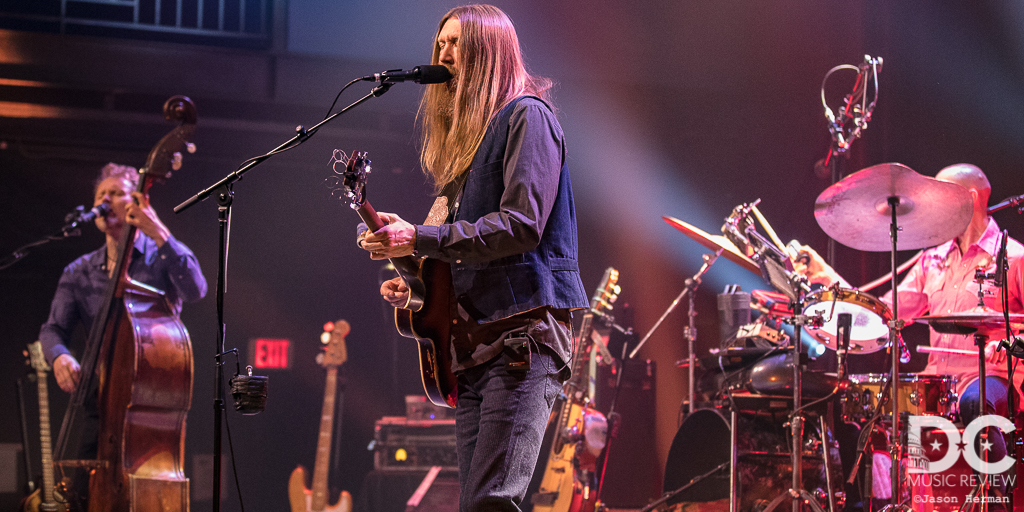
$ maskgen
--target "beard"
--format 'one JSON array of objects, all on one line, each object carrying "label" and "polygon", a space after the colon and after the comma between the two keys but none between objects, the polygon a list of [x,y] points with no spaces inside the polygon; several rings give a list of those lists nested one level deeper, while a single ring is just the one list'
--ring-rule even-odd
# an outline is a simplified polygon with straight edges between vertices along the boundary
[{"label": "beard", "polygon": [[456,100],[456,92],[457,86],[454,78],[444,85],[443,92],[438,99],[437,112],[442,118],[450,122],[454,119]]}]

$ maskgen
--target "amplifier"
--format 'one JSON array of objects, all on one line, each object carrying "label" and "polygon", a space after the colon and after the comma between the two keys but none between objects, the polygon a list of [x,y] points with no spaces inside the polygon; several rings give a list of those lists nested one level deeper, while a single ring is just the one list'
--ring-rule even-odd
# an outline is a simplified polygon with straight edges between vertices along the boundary
[{"label": "amplifier", "polygon": [[425,471],[434,466],[440,466],[446,470],[458,470],[454,419],[430,420],[410,420],[405,417],[385,416],[376,422],[372,449],[374,453],[374,468],[378,470],[406,470]]}]

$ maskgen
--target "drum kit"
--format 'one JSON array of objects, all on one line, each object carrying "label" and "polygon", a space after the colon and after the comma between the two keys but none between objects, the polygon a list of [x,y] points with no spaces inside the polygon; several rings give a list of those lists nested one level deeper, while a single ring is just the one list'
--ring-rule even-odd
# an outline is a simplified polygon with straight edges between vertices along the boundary
[{"label": "drum kit", "polygon": [[[907,417],[928,416],[957,420],[958,377],[949,375],[899,374],[899,364],[910,359],[900,333],[905,324],[898,314],[900,301],[923,298],[897,292],[889,305],[861,290],[836,286],[815,289],[791,264],[797,247],[784,247],[754,204],[737,205],[722,228],[722,235],[710,234],[680,220],[664,216],[666,222],[695,241],[748,270],[759,273],[775,290],[750,293],[752,308],[763,313],[755,324],[739,325],[730,345],[699,359],[706,373],[697,387],[704,403],[696,407],[691,374],[690,406],[670,449],[664,483],[665,495],[648,509],[669,506],[723,510],[726,498],[730,512],[769,512],[788,501],[794,512],[808,507],[818,512],[841,510],[845,496],[838,444],[833,437],[827,406],[834,397],[843,421],[860,426],[862,433],[848,483],[861,478],[866,511],[886,499],[889,512],[899,509],[928,511],[943,509],[932,504],[909,503],[910,493],[925,492],[907,481]],[[955,238],[965,230],[973,216],[973,198],[965,187],[923,176],[898,163],[871,166],[848,176],[826,189],[816,200],[814,214],[819,225],[834,240],[855,250],[891,253],[892,273],[885,280],[896,290],[896,251],[927,248]],[[985,341],[1024,327],[1024,315],[978,310],[966,313],[928,316],[916,319],[940,332],[973,335],[980,344],[977,350],[918,347],[919,352],[941,352],[978,356],[984,397]],[[837,373],[806,372],[806,355],[801,353],[801,335],[807,335],[836,353]],[[846,356],[868,354],[888,349],[891,361],[888,373],[848,375]],[[792,336],[786,336],[780,323],[792,325]],[[758,220],[769,236],[758,233],[753,220]],[[804,415],[816,419],[804,432]],[[986,492],[984,483],[972,492]],[[691,349],[690,373],[695,368]]]}]

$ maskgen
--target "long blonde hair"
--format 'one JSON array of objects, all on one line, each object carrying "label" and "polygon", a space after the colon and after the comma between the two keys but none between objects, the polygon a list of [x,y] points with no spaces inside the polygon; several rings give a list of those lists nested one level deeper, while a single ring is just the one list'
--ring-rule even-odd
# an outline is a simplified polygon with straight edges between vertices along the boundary
[{"label": "long blonde hair", "polygon": [[457,43],[459,59],[457,76],[449,83],[427,85],[417,115],[422,132],[420,161],[424,172],[433,177],[437,190],[454,181],[469,168],[493,115],[513,99],[524,94],[534,95],[546,100],[552,82],[548,79],[531,75],[525,67],[517,34],[510,18],[498,8],[490,5],[468,5],[453,8],[441,20],[434,38],[431,64],[438,64],[440,53],[438,37],[446,22],[454,17],[461,23],[461,33]]}]

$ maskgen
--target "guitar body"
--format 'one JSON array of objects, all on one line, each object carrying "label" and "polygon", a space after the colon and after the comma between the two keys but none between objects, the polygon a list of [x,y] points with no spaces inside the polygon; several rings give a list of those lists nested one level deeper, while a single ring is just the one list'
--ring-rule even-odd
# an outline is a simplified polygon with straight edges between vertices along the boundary
[{"label": "guitar body", "polygon": [[[288,486],[288,493],[291,512],[320,512],[311,510],[313,492],[311,489],[305,487],[307,481],[306,471],[300,464],[291,474]],[[334,505],[325,504],[323,511],[328,512],[351,512],[352,508],[352,497],[349,492],[343,490]]]},{"label": "guitar body", "polygon": [[57,512],[67,512],[68,508],[62,503],[44,503],[42,497],[41,489],[37,489],[29,495],[22,499],[19,508],[22,512],[46,512],[50,511]]},{"label": "guitar body", "polygon": [[[593,476],[595,467],[592,462],[588,471],[581,472],[580,461],[586,450],[579,450],[580,442],[562,442],[552,446],[544,474],[537,492],[533,497],[533,512],[593,512],[596,507],[596,488],[592,482],[580,481],[580,475]],[[572,426],[571,431],[582,431],[587,411],[579,404],[563,399],[559,408],[555,411],[567,424]]]},{"label": "guitar body", "polygon": [[422,305],[418,311],[400,308],[395,308],[395,317],[396,327],[402,336],[416,340],[418,345],[421,378],[426,396],[435,405],[454,408],[457,402],[457,379],[451,370],[452,358],[450,344],[450,318],[451,272],[449,264],[435,259],[425,258],[419,261],[419,269],[414,279],[406,279],[406,283],[413,282],[428,283]]},{"label": "guitar body", "polygon": [[[421,378],[426,396],[433,403],[441,407],[455,408],[457,403],[457,380],[451,370],[450,325],[451,269],[447,263],[435,259],[404,256],[389,259],[409,290],[405,305],[395,310],[396,328],[402,336],[416,340],[418,344]],[[335,150],[331,166],[335,173],[341,175],[342,196],[349,198],[349,203],[370,230],[376,232],[386,225],[366,198],[365,187],[366,176],[370,171],[370,162],[365,152],[353,152],[351,158],[339,150]]]}]

